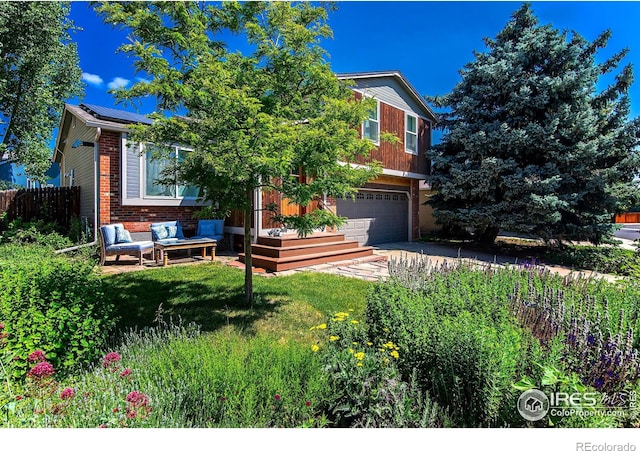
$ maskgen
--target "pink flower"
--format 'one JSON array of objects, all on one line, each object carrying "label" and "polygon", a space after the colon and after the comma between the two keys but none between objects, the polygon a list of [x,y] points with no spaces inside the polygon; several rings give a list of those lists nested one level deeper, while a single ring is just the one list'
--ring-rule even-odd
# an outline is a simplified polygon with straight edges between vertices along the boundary
[{"label": "pink flower", "polygon": [[131,375],[132,371],[130,368],[127,368],[121,372],[120,375],[122,378],[126,378],[127,376]]},{"label": "pink flower", "polygon": [[103,424],[100,425],[99,428],[107,428],[107,425],[103,423]]},{"label": "pink flower", "polygon": [[52,377],[55,372],[53,365],[47,362],[41,362],[36,365],[28,372],[27,377],[30,377],[39,379],[47,377]]},{"label": "pink flower", "polygon": [[34,363],[42,362],[46,361],[46,357],[43,352],[43,351],[39,350],[35,350],[37,351],[32,352],[27,358],[28,361]]},{"label": "pink flower", "polygon": [[72,388],[66,387],[68,388],[63,389],[60,395],[60,399],[65,400],[73,398],[73,397],[75,394],[74,390]]},{"label": "pink flower", "polygon": [[281,396],[278,394],[276,394],[275,397],[275,401],[279,401],[281,400]]},{"label": "pink flower", "polygon": [[227,401],[226,400],[226,397],[223,396],[219,399],[223,402]]},{"label": "pink flower", "polygon": [[305,404],[308,408],[309,407],[311,406],[311,402],[310,401],[306,401]]},{"label": "pink flower", "polygon": [[116,408],[113,408],[113,413],[117,413],[119,412],[119,408],[118,407],[114,407]]},{"label": "pink flower", "polygon": [[149,397],[145,394],[141,392],[136,391],[132,391],[126,396],[126,401],[131,404],[135,407],[140,406],[147,406],[149,402]]},{"label": "pink flower", "polygon": [[137,417],[137,412],[134,410],[127,410],[126,416],[128,417],[126,418],[132,419]]},{"label": "pink flower", "polygon": [[15,399],[17,400],[15,401],[18,401],[24,398],[20,395],[17,395]]},{"label": "pink flower", "polygon": [[121,360],[121,356],[118,353],[114,352],[110,352],[104,356],[102,363],[103,367],[107,368],[111,366],[115,363]]},{"label": "pink flower", "polygon": [[3,330],[5,327],[4,323],[0,322],[0,330]]}]

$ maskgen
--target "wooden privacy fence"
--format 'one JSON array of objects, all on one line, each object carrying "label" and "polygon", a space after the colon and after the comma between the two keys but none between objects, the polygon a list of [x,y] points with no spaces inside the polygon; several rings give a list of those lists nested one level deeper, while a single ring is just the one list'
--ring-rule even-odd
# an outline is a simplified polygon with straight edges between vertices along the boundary
[{"label": "wooden privacy fence", "polygon": [[624,213],[615,215],[614,222],[617,223],[640,223],[640,212],[628,212]]},{"label": "wooden privacy fence", "polygon": [[72,218],[80,215],[80,187],[54,187],[0,191],[0,214],[6,212],[8,222],[20,217],[24,221],[36,220],[40,219],[49,222],[55,222],[65,229],[69,228]]}]

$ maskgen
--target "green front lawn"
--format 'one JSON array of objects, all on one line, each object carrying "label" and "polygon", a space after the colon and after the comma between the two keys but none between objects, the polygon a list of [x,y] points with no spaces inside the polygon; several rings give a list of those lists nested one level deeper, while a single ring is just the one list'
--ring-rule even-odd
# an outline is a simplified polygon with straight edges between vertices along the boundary
[{"label": "green front lawn", "polygon": [[255,303],[253,308],[248,308],[243,302],[243,289],[244,271],[219,264],[198,265],[162,268],[141,272],[128,273],[103,277],[108,298],[115,306],[119,329],[140,328],[153,325],[159,307],[165,320],[181,318],[184,323],[194,322],[201,326],[202,332],[212,332],[228,326],[250,335],[268,333],[290,338],[300,338],[300,331],[305,331],[328,315],[337,311],[353,309],[355,317],[363,315],[367,290],[371,283],[360,280],[319,273],[301,273],[289,276],[267,278],[260,276],[254,276]]}]

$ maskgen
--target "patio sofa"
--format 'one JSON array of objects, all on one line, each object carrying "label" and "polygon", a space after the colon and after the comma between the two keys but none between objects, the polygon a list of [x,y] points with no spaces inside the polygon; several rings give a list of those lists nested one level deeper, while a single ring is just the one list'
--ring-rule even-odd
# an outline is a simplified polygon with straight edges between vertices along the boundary
[{"label": "patio sofa", "polygon": [[143,255],[149,253],[153,258],[154,246],[152,241],[133,241],[129,232],[124,228],[123,224],[112,224],[100,226],[101,240],[101,265],[105,264],[107,255],[115,255],[118,262],[120,255],[134,255],[138,257],[139,261],[139,265],[143,265]]},{"label": "patio sofa", "polygon": [[169,243],[184,239],[185,238],[182,227],[179,221],[166,221],[162,222],[152,223],[150,227],[151,231],[152,241],[154,242]]}]

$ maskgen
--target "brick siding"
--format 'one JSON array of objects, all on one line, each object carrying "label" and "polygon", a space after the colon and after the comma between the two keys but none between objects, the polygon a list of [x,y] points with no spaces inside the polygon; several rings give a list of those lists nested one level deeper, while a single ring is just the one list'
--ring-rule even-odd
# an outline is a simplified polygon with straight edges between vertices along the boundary
[{"label": "brick siding", "polygon": [[103,131],[99,141],[99,164],[100,186],[99,209],[100,213],[99,226],[112,223],[122,223],[130,232],[149,232],[151,223],[164,221],[179,220],[187,232],[194,232],[198,221],[192,218],[193,213],[200,207],[168,206],[124,206],[120,204],[121,194],[120,164],[121,146],[121,136],[119,132]]}]

